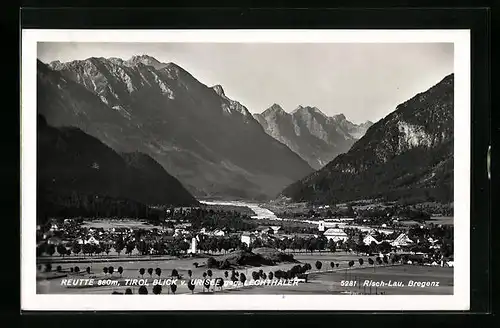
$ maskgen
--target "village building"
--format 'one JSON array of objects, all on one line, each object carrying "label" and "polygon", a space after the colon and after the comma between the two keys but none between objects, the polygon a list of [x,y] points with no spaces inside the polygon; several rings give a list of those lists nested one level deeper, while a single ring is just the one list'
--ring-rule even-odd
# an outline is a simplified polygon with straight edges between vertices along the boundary
[{"label": "village building", "polygon": [[49,244],[57,245],[62,243],[62,239],[58,237],[53,236],[51,237],[47,240],[48,245]]},{"label": "village building", "polygon": [[329,240],[332,240],[336,242],[342,240],[342,241],[346,241],[348,239],[348,235],[341,229],[337,228],[331,228],[326,231],[325,231],[323,235]]},{"label": "village building", "polygon": [[250,245],[256,238],[255,234],[250,233],[246,232],[244,232],[241,236],[241,242],[247,244],[247,246],[251,246]]},{"label": "village building", "polygon": [[409,245],[413,244],[413,242],[408,236],[406,233],[401,233],[398,237],[391,242],[391,246],[398,247],[409,246]]},{"label": "village building", "polygon": [[91,237],[87,239],[84,243],[87,244],[99,245],[100,242],[93,236],[91,236]]},{"label": "village building", "polygon": [[379,244],[382,243],[376,239],[372,234],[367,234],[363,239],[363,243],[366,245],[371,245],[372,242],[376,242],[374,243]]},{"label": "village building", "polygon": [[274,235],[275,234],[279,234],[283,232],[281,231],[283,231],[281,226],[271,226],[270,228],[272,229]]},{"label": "village building", "polygon": [[196,254],[197,252],[197,245],[198,241],[197,237],[193,237],[191,240],[190,248],[187,251],[188,254]]}]

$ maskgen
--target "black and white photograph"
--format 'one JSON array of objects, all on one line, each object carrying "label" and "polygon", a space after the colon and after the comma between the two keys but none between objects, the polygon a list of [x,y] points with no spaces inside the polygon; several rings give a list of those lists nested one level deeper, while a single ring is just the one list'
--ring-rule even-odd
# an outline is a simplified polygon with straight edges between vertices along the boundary
[{"label": "black and white photograph", "polygon": [[467,310],[469,298],[469,119],[469,34],[465,31],[271,31],[28,31],[23,31],[22,104],[23,153],[22,282],[23,303],[33,309],[159,309],[163,310],[266,309],[324,310],[381,309]]}]

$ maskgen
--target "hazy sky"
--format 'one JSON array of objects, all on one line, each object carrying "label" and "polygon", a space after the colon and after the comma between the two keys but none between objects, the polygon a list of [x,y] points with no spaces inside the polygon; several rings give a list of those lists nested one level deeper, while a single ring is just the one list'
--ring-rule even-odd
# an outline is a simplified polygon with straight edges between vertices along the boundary
[{"label": "hazy sky", "polygon": [[453,71],[453,43],[447,43],[385,43],[352,43],[348,44],[334,43],[286,44],[266,43],[75,43],[38,43],[38,58],[47,63],[54,60],[67,61],[92,57],[117,57],[127,60],[133,55],[146,54],[152,56],[163,62],[174,62],[185,69],[201,82],[209,86],[221,83],[227,96],[242,103],[253,113],[260,113],[274,103],[279,103],[288,113],[300,105],[316,106],[327,115],[344,113],[349,120],[358,123],[370,120],[375,122],[393,111],[397,105],[432,86]]}]

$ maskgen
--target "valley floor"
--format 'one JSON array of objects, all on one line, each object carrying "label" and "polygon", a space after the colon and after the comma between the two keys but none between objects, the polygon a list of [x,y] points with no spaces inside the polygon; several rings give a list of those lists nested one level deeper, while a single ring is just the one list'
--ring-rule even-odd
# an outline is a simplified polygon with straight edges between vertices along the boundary
[{"label": "valley floor", "polygon": [[[309,263],[314,268],[310,271],[307,283],[300,283],[296,286],[248,286],[236,288],[222,289],[216,288],[216,293],[265,294],[336,294],[349,293],[372,294],[376,293],[409,295],[418,294],[453,294],[453,268],[448,268],[412,265],[396,265],[372,267],[368,265],[361,266],[356,262],[360,256],[353,254],[337,253],[295,254],[295,258],[302,264]],[[37,293],[44,294],[109,294],[115,291],[123,293],[126,288],[130,287],[135,295],[139,292],[137,286],[123,286],[125,279],[137,279],[142,278],[138,271],[143,267],[146,271],[143,277],[149,281],[148,292],[152,294],[153,280],[159,278],[164,279],[169,278],[173,269],[177,270],[183,281],[188,279],[188,270],[192,270],[192,279],[201,278],[207,268],[203,266],[196,269],[193,265],[194,261],[204,265],[205,261],[201,259],[160,259],[148,260],[139,261],[106,262],[94,263],[52,263],[53,267],[61,265],[62,271],[57,278],[47,280],[43,273],[40,273],[37,282]],[[89,278],[118,281],[121,285],[101,286],[83,286],[73,287],[61,285],[62,279],[88,279]],[[287,270],[298,263],[282,263],[272,266],[250,267],[240,267],[236,269],[250,280],[252,271],[258,271],[262,269],[266,274],[280,270]],[[383,281],[402,282],[405,286],[389,287],[363,287],[363,283],[368,280],[376,282]],[[440,286],[426,287],[407,286],[410,280],[424,282],[438,282]],[[68,267],[79,266],[83,272],[88,265],[92,267],[90,274],[84,273],[70,273]],[[187,294],[191,293],[186,284],[178,284],[176,294]],[[115,268],[115,272],[112,276],[103,273],[103,267],[111,265]],[[161,268],[162,272],[160,278],[154,274],[150,276],[147,272],[148,268],[156,269]],[[224,278],[224,270],[212,269],[214,278]],[[196,286],[193,293],[213,293],[213,287],[209,292],[201,286]],[[347,287],[341,286],[342,281],[356,281],[357,286]],[[322,267],[319,271],[315,267],[316,260],[322,262]],[[124,272],[120,276],[116,271],[119,266],[123,266]],[[167,285],[163,287],[162,294],[171,293]],[[347,263],[353,259],[356,263],[353,268],[349,268]],[[333,269],[329,266],[332,261],[339,264],[338,268]]]}]

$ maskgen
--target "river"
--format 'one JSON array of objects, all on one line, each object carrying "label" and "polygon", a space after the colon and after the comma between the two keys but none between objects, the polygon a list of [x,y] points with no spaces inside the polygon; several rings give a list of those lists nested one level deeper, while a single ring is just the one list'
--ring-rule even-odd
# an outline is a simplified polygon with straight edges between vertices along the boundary
[{"label": "river", "polygon": [[264,219],[279,220],[283,220],[277,217],[271,210],[262,207],[257,203],[253,203],[241,201],[200,201],[200,203],[208,205],[219,205],[248,207],[256,214],[251,218],[258,219]]}]

